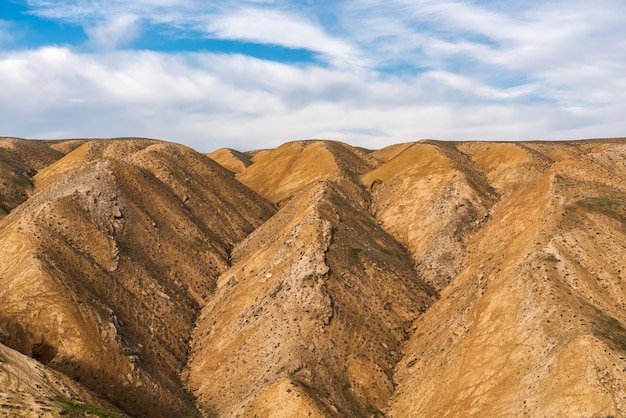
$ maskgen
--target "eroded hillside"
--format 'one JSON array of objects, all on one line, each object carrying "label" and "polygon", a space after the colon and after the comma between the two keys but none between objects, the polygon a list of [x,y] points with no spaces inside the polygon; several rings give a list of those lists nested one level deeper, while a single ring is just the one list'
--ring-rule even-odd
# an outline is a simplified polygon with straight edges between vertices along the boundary
[{"label": "eroded hillside", "polygon": [[184,389],[178,376],[186,361],[190,334],[198,312],[215,289],[217,276],[227,268],[230,248],[274,213],[273,205],[234,180],[231,174],[208,158],[182,146],[154,141],[131,139],[87,142],[38,173],[34,178],[36,193],[4,218],[0,227],[1,286],[0,293],[2,343],[38,360],[49,367],[62,372],[134,416],[172,416],[195,413],[194,402]]},{"label": "eroded hillside", "polygon": [[561,142],[452,142],[424,141],[395,145],[372,152],[333,141],[296,141],[271,150],[243,153],[225,148],[205,156],[180,145],[145,139],[87,140],[45,142],[4,139],[0,144],[0,261],[0,401],[5,416],[58,416],[71,405],[88,404],[129,416],[388,417],[459,416],[625,416],[626,402],[626,143],[626,139]]}]

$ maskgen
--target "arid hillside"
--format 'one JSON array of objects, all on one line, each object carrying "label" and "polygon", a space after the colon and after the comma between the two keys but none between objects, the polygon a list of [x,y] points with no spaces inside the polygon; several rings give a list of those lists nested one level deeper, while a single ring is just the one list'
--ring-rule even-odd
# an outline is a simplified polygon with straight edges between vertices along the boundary
[{"label": "arid hillside", "polygon": [[426,140],[369,151],[336,141],[313,140],[290,142],[271,150],[248,152],[223,149],[204,155],[179,144],[137,138],[36,141],[0,138],[0,416],[268,417],[609,416],[626,416],[626,139],[545,142],[447,142]]}]

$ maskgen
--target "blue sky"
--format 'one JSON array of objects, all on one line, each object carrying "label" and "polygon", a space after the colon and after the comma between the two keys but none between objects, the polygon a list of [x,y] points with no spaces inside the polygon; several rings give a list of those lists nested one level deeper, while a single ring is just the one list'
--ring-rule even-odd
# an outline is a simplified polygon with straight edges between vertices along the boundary
[{"label": "blue sky", "polygon": [[183,143],[203,152],[226,146],[243,150],[270,147],[292,139],[329,138],[371,148],[424,138],[451,139],[562,139],[626,136],[626,3],[622,0],[440,0],[301,0],[202,1],[198,0],[0,0],[0,135],[39,138],[147,136]]}]

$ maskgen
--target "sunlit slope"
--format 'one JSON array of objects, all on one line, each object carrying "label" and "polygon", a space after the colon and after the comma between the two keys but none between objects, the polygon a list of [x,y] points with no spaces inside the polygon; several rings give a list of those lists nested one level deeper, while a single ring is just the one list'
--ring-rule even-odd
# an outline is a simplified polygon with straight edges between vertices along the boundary
[{"label": "sunlit slope", "polygon": [[84,403],[137,416],[359,417],[512,416],[626,416],[626,167],[626,139],[549,142],[448,142],[429,140],[394,145],[372,152],[331,140],[295,141],[274,149],[243,153],[225,148],[208,156],[162,140],[128,139],[47,141],[0,140],[0,165],[6,169],[0,180],[13,185],[14,198],[0,217],[0,416],[56,416],[75,403]]},{"label": "sunlit slope", "polygon": [[286,143],[275,149],[257,154],[252,160],[253,164],[236,177],[239,181],[276,203],[283,203],[303,189],[313,183],[320,180],[327,180],[337,182],[356,182],[359,176],[376,167],[380,162],[361,151],[342,142],[310,140],[312,141],[299,141]]},{"label": "sunlit slope", "polygon": [[415,331],[403,351],[404,356],[395,378],[399,385],[393,396],[389,415],[394,417],[451,415],[456,416],[621,416],[625,414],[626,336],[624,319],[626,232],[626,174],[623,164],[626,146],[615,144],[597,153],[572,153],[573,158],[554,164],[535,180],[517,187],[517,191],[496,207],[490,220],[472,239],[468,246],[468,264],[442,293],[440,300],[414,324]]},{"label": "sunlit slope", "polygon": [[234,173],[240,173],[245,170],[248,166],[252,164],[251,158],[247,155],[241,152],[227,148],[222,148],[208,154],[206,155],[224,167]]}]

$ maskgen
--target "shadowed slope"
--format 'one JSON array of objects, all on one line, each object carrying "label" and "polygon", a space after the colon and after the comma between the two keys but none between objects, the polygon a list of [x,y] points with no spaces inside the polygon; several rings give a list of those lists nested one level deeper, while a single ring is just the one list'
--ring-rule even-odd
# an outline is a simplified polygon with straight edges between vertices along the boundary
[{"label": "shadowed slope", "polygon": [[63,154],[50,148],[46,144],[15,138],[0,138],[0,219],[20,204],[27,200],[33,189],[33,182],[32,177],[41,169],[61,158]]},{"label": "shadowed slope", "polygon": [[453,143],[441,143],[429,141],[390,147],[390,152],[381,152],[388,160],[379,167],[362,176],[361,181],[372,193],[371,209],[385,230],[394,236],[409,249],[417,265],[417,270],[422,277],[438,289],[445,287],[461,268],[466,244],[471,236],[482,226],[497,198],[481,170],[476,167],[468,156],[458,151]]},{"label": "shadowed slope", "polygon": [[91,407],[117,414],[121,417],[122,413],[113,406],[105,402],[73,380],[66,376],[43,365],[39,362],[5,346],[0,343],[0,416],[7,417],[30,417],[35,418],[64,416],[67,404],[86,404]]}]

